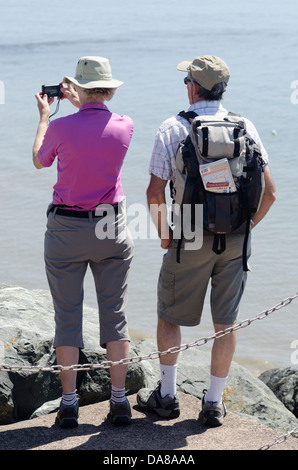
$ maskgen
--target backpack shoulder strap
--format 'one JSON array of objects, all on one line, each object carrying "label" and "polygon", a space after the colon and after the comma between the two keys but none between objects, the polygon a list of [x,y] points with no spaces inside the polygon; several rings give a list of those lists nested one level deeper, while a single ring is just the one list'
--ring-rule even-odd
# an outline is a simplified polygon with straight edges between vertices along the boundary
[{"label": "backpack shoulder strap", "polygon": [[[191,119],[193,119],[199,115],[193,111],[185,111],[183,110],[178,113],[179,116],[183,117],[188,120]],[[241,114],[232,112],[228,112],[228,115],[231,116],[241,117]]]},{"label": "backpack shoulder strap", "polygon": [[190,111],[184,112],[186,111],[183,111],[179,112],[178,116],[180,116],[186,119],[191,123],[194,118],[198,116],[194,111]]}]

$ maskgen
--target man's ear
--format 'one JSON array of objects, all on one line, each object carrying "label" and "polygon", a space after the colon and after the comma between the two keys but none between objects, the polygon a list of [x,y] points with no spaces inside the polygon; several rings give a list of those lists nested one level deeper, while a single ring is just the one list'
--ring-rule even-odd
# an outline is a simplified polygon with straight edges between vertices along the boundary
[{"label": "man's ear", "polygon": [[200,97],[200,86],[195,82],[192,83],[193,91],[193,93],[194,99],[195,97],[197,102]]}]

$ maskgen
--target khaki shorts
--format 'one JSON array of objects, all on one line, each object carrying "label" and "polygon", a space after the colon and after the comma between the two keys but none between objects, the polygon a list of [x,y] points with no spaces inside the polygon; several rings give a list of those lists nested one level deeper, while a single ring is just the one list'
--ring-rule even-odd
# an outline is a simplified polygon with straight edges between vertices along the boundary
[{"label": "khaki shorts", "polygon": [[[158,316],[165,321],[183,326],[193,326],[200,323],[206,293],[209,282],[211,279],[211,296],[210,300],[213,323],[227,325],[233,324],[237,318],[240,302],[246,283],[247,273],[243,271],[242,260],[242,254],[244,235],[226,236],[226,250],[220,254],[215,254],[212,250],[213,236],[204,236],[202,249],[196,250],[187,250],[181,249],[179,264],[176,259],[177,241],[173,240],[167,252],[164,256],[158,283]],[[248,249],[248,258],[250,255],[250,238],[249,236]]]},{"label": "khaki shorts", "polygon": [[[45,236],[45,259],[47,276],[54,304],[56,328],[54,342],[54,347],[63,346],[84,347],[82,331],[83,299],[83,283],[87,268],[90,267],[94,278],[99,310],[100,338],[100,345],[105,348],[108,341],[129,340],[125,310],[127,299],[127,286],[128,274],[133,254],[133,242],[129,235],[114,239],[98,239],[95,232],[96,226],[101,217],[94,217],[84,219],[58,215],[53,212],[48,215],[47,230]],[[125,218],[120,212],[116,219],[118,230],[125,235]]]}]

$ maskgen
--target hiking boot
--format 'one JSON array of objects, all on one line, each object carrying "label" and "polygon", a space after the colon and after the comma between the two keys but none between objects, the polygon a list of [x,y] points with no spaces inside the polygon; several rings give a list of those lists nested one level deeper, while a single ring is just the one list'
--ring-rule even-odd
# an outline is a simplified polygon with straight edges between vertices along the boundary
[{"label": "hiking boot", "polygon": [[219,404],[218,402],[207,401],[205,404],[205,395],[208,390],[203,390],[204,395],[202,399],[202,409],[199,415],[199,421],[204,425],[208,427],[215,427],[219,426],[223,424],[223,420],[227,413],[224,403]]},{"label": "hiking boot", "polygon": [[179,417],[180,413],[179,400],[177,395],[173,395],[169,394],[162,398],[160,394],[161,383],[159,382],[157,387],[153,390],[146,388],[140,389],[137,394],[137,402],[140,407],[145,410],[153,411],[163,418],[167,418],[171,419]]},{"label": "hiking boot", "polygon": [[58,425],[62,428],[74,428],[78,426],[79,407],[78,402],[74,405],[72,405],[68,406],[61,403],[57,414],[56,421]]},{"label": "hiking boot", "polygon": [[110,415],[115,426],[127,425],[131,424],[131,410],[130,405],[127,399],[123,402],[116,402],[110,401]]}]

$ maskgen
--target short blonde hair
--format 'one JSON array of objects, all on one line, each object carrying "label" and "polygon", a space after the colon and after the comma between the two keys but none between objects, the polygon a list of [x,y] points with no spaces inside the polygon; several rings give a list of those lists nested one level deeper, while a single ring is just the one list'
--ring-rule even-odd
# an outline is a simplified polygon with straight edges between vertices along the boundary
[{"label": "short blonde hair", "polygon": [[82,88],[82,89],[87,97],[90,98],[95,98],[99,96],[102,98],[103,98],[108,101],[112,99],[116,90],[116,88],[94,88],[90,89]]}]

